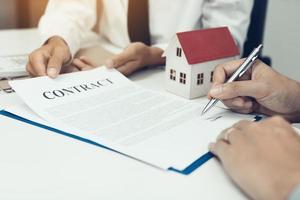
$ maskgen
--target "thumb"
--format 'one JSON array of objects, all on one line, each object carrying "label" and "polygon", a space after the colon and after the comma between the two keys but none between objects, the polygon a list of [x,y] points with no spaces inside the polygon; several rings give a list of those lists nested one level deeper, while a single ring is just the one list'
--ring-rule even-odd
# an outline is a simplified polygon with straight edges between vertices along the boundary
[{"label": "thumb", "polygon": [[250,80],[248,81],[237,81],[213,86],[211,90],[210,91],[210,95],[214,98],[223,100],[236,98],[237,97],[252,97],[256,99],[260,99],[268,95],[268,87],[266,83]]},{"label": "thumb", "polygon": [[48,62],[47,69],[47,75],[52,78],[56,78],[60,72],[62,67],[64,63],[68,58],[69,57],[65,55],[67,54],[61,53],[63,52],[54,51],[54,53],[50,58]]}]

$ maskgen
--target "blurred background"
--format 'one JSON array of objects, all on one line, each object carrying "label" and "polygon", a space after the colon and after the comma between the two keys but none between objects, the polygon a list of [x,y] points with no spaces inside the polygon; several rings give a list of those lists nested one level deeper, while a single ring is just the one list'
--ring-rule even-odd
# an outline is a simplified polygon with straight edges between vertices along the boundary
[{"label": "blurred background", "polygon": [[47,0],[0,0],[0,29],[24,28],[35,27],[37,26],[40,17],[43,13],[47,4]]},{"label": "blurred background", "polygon": [[[300,0],[270,0],[268,5],[266,23],[264,37],[264,42],[265,46],[263,54],[271,58],[273,67],[282,73],[292,78],[300,81],[300,65],[297,59],[300,55],[300,12],[299,14],[300,6]],[[47,4],[47,0],[0,0],[0,29],[6,29],[25,28],[36,27],[40,17],[43,13]]]}]

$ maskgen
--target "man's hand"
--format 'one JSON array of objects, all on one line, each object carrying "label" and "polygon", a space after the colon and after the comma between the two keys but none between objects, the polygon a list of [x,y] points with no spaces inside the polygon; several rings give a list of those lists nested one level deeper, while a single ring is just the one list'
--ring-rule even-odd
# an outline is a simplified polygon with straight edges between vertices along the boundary
[{"label": "man's hand", "polygon": [[63,65],[68,62],[71,58],[71,54],[68,46],[64,41],[62,38],[58,37],[54,37],[49,39],[47,43],[40,48],[36,50],[29,55],[29,61],[27,65],[27,71],[33,76],[43,76],[47,75],[53,78],[55,78],[60,72]]},{"label": "man's hand", "polygon": [[286,199],[296,185],[300,183],[300,137],[290,125],[280,117],[274,117],[258,123],[255,122],[243,121],[222,132],[216,143],[211,143],[210,149],[221,161],[226,171],[236,184],[253,199],[269,200],[267,199]]},{"label": "man's hand", "polygon": [[273,114],[281,115],[292,121],[298,121],[300,110],[300,84],[280,74],[260,61],[256,61],[254,65],[240,80],[230,83],[224,83],[235,71],[244,60],[239,60],[217,66],[214,73],[213,82],[213,86],[209,93],[209,98],[213,97],[222,100],[224,104],[234,111],[241,113],[247,113],[256,112],[268,115],[275,115]]},{"label": "man's hand", "polygon": [[158,65],[162,65],[166,62],[164,58],[162,58],[163,50],[160,49],[155,47],[150,47],[142,43],[136,42],[138,43],[133,43],[128,46],[121,54],[117,55],[110,59],[106,61],[106,66],[110,68],[115,68],[119,71],[125,75],[129,75],[135,71],[143,67],[147,66]]}]

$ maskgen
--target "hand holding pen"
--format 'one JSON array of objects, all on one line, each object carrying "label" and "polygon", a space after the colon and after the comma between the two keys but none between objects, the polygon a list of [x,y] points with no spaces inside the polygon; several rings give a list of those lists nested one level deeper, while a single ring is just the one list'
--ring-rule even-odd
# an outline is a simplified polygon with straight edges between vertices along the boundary
[{"label": "hand holding pen", "polygon": [[[251,67],[258,57],[263,45],[259,45],[259,46],[252,51],[252,52],[239,67],[227,81],[226,83],[230,83],[242,77],[248,70]],[[207,112],[214,106],[218,103],[219,100],[214,98],[212,98],[202,111],[202,115],[203,115]]]}]

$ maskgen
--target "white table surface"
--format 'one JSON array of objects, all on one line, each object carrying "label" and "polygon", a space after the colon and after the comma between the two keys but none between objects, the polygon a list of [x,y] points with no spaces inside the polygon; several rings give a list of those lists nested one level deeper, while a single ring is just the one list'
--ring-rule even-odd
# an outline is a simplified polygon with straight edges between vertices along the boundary
[{"label": "white table surface", "polygon": [[17,30],[11,29],[13,30],[1,30],[0,33],[0,56],[22,55],[28,54],[29,53],[34,49],[40,46],[41,44],[38,33],[36,29],[21,29]]},{"label": "white table surface", "polygon": [[[141,200],[168,199],[176,200],[183,199],[247,199],[244,195],[235,187],[225,173],[216,159],[212,159],[190,175],[186,176],[170,172],[162,171],[126,157],[95,146],[25,124],[0,116],[0,199],[26,199],[30,200],[41,199],[70,199],[74,200],[81,199],[101,199],[105,200],[116,199]],[[140,72],[129,78],[137,83],[147,88],[164,91],[164,77],[163,70],[159,68]],[[10,95],[0,94],[0,107],[16,104],[20,101],[15,94]],[[0,42],[6,35],[0,32]],[[18,41],[24,45],[24,41]],[[25,38],[26,33],[22,33]]]}]

